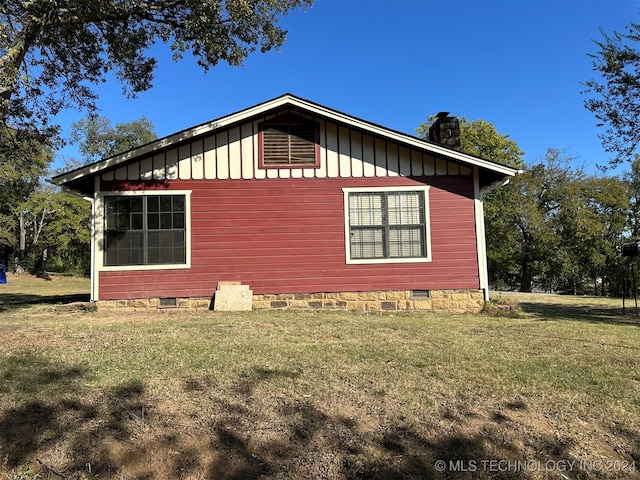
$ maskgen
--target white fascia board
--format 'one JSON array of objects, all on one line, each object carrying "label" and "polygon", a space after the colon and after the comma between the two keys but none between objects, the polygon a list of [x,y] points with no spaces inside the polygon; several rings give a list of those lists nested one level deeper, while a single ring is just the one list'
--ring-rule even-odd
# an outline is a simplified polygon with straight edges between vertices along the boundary
[{"label": "white fascia board", "polygon": [[466,154],[440,145],[425,141],[415,137],[388,129],[327,108],[295,97],[289,97],[290,103],[323,116],[331,118],[341,123],[347,124],[355,128],[368,131],[374,134],[385,137],[391,140],[408,145],[456,160],[470,165],[471,166],[476,166],[508,176],[514,176],[522,171],[503,165]]},{"label": "white fascia board", "polygon": [[101,171],[118,165],[131,159],[144,156],[175,144],[207,133],[241,121],[269,110],[291,102],[288,101],[293,98],[287,95],[241,111],[197,126],[168,136],[137,148],[67,173],[52,179],[55,184],[63,184]]},{"label": "white fascia board", "polygon": [[473,166],[475,166],[507,176],[513,176],[520,172],[516,169],[462,153],[421,139],[374,124],[289,94],[286,94],[276,98],[257,105],[186,130],[181,131],[124,153],[87,166],[52,179],[56,185],[66,183],[101,171],[118,165],[131,159],[147,155],[170,146],[246,120],[282,106],[294,106],[303,110],[370,133],[400,143]]}]

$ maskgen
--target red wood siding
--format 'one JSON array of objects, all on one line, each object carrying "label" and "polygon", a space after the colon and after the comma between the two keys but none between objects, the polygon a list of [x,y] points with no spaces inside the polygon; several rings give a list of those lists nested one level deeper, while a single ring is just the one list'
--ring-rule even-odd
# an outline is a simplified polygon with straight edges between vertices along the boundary
[{"label": "red wood siding", "polygon": [[[239,281],[250,286],[255,294],[384,290],[426,290],[479,288],[472,176],[442,176],[423,177],[347,178],[197,181],[166,181],[155,188],[191,190],[191,224],[192,268],[182,270],[108,271],[99,272],[99,300],[118,299],[166,297],[210,297],[215,290],[218,281]],[[360,265],[346,265],[345,258],[343,188],[417,185],[430,184],[429,196],[432,262]],[[103,182],[102,190],[149,189],[148,183],[143,187],[137,182],[115,182]]]}]

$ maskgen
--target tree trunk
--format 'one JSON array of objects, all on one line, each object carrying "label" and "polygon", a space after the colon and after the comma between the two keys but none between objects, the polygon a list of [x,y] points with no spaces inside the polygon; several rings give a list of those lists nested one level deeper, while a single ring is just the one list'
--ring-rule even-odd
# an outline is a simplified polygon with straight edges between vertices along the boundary
[{"label": "tree trunk", "polygon": [[520,291],[523,292],[531,292],[533,280],[533,274],[531,266],[531,263],[526,256],[523,259],[521,264],[522,272]]},{"label": "tree trunk", "polygon": [[21,275],[25,273],[24,261],[25,257],[26,245],[26,228],[24,216],[22,212],[18,215],[19,227],[19,242],[17,255],[15,257],[15,272],[17,275]]},{"label": "tree trunk", "polygon": [[46,264],[48,257],[48,250],[46,246],[42,251],[37,263],[36,274],[39,277],[47,279],[50,279],[46,272]]},{"label": "tree trunk", "polygon": [[41,216],[39,220],[34,220],[34,233],[32,245],[38,245],[40,235],[42,231],[46,218],[47,214],[51,213],[55,213],[55,211],[50,211],[46,208],[43,209]]},{"label": "tree trunk", "polygon": [[0,59],[0,119],[5,120],[8,113],[11,98],[17,85],[21,66],[23,63],[27,52],[34,42],[42,29],[42,25],[32,20],[25,23],[21,31],[16,34],[14,42]]}]

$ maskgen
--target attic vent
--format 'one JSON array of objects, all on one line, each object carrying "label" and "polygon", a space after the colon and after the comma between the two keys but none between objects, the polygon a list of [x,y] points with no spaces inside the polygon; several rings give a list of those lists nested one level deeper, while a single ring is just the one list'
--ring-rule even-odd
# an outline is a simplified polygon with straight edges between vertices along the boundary
[{"label": "attic vent", "polygon": [[287,166],[307,166],[316,167],[318,158],[318,126],[313,122],[289,121],[275,120],[271,122],[266,122],[262,124],[261,138],[262,142],[261,154],[262,166],[266,167]]}]

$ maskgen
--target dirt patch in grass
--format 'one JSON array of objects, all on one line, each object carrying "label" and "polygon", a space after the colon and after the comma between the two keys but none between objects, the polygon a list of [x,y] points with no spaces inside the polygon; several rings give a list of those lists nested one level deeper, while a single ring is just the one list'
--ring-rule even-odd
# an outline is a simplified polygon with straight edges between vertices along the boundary
[{"label": "dirt patch in grass", "polygon": [[0,478],[20,478],[349,479],[562,479],[638,478],[640,452],[640,332],[632,318],[618,316],[615,307],[599,302],[568,303],[528,300],[517,318],[497,318],[485,315],[374,314],[339,312],[189,312],[173,310],[121,313],[47,304],[11,308],[0,314]]}]

